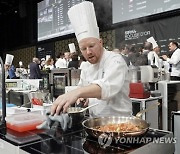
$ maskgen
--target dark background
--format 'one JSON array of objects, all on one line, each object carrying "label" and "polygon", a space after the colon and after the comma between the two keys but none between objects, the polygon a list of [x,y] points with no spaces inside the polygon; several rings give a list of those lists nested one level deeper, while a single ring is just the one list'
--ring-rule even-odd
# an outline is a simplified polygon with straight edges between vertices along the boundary
[{"label": "dark background", "polygon": [[[56,38],[49,40],[38,42],[37,41],[37,3],[43,0],[0,0],[0,47],[1,55],[3,51],[5,51],[19,49],[25,47],[34,45],[38,45],[38,46],[45,43],[49,43],[54,41],[57,40],[69,38],[73,36],[74,38],[74,34],[69,35]],[[95,7],[96,14],[99,27],[100,27],[100,31],[104,31],[112,29],[118,29],[125,28],[129,26],[145,23],[147,23],[147,29],[148,27],[148,22],[154,21],[158,21],[160,19],[164,19],[174,17],[174,16],[179,14],[180,11],[178,10],[173,11],[161,14],[151,16],[144,18],[139,19],[137,20],[133,20],[126,22],[119,23],[112,25],[112,1],[110,0],[88,0],[93,2]],[[116,32],[116,36],[121,37],[120,34],[122,30],[118,30],[116,31],[120,33],[118,35]],[[170,32],[173,32],[173,24],[171,24],[172,28],[172,31],[170,27]],[[118,38],[118,43],[122,39],[124,38]]]},{"label": "dark background", "polygon": [[[37,3],[43,0],[0,0],[0,51],[5,51],[9,50],[16,49],[32,45],[36,45],[38,44],[37,39]],[[95,9],[99,12],[97,16],[99,27],[101,27],[101,31],[109,29],[110,26],[112,22],[111,0],[94,0]],[[48,42],[53,41],[52,39],[43,42],[39,42],[40,44]],[[71,35],[67,36],[62,36],[61,39],[63,39],[67,37],[71,37]],[[58,39],[60,38],[56,38],[54,39]]]},{"label": "dark background", "polygon": [[11,49],[24,45],[29,45],[35,43],[36,43],[37,33],[37,27],[36,23],[37,15],[36,11],[37,9],[37,2],[42,1],[40,0],[1,0],[0,3],[0,49],[1,51]]}]

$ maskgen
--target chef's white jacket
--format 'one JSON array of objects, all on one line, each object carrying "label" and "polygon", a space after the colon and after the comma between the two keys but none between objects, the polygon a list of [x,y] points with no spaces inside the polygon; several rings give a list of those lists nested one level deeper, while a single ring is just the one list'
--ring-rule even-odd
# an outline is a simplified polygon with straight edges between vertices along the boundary
[{"label": "chef's white jacket", "polygon": [[55,66],[57,68],[68,68],[69,61],[67,61],[67,60],[63,58],[64,59],[60,58],[56,61]]},{"label": "chef's white jacket", "polygon": [[89,106],[98,102],[99,104],[89,110],[91,116],[95,117],[110,116],[128,116],[132,114],[132,104],[130,99],[128,95],[129,95],[129,85],[128,68],[124,60],[120,54],[116,54],[112,52],[108,51],[104,49],[104,50],[103,54],[99,63],[95,64],[90,64],[88,61],[85,68],[84,66],[81,72],[79,86],[86,86],[92,84],[96,84],[100,86],[102,91],[101,95],[101,99],[91,98],[89,98]]},{"label": "chef's white jacket", "polygon": [[171,76],[175,76],[180,77],[180,49],[178,48],[177,48],[172,55],[171,58],[167,58],[167,62],[171,64],[172,64],[172,69]]},{"label": "chef's white jacket", "polygon": [[[155,65],[159,68],[162,67],[161,61],[159,57],[155,51],[150,51],[148,54],[148,64],[151,65]],[[154,61],[154,59],[155,59],[155,60]]]}]

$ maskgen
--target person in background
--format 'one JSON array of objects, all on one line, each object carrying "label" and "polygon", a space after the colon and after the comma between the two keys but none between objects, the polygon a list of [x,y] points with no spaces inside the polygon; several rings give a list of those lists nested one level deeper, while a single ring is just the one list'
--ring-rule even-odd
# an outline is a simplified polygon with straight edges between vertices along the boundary
[{"label": "person in background", "polygon": [[133,45],[121,45],[120,50],[120,52],[123,57],[125,61],[128,66],[131,64],[130,61],[130,57],[129,56],[130,54],[135,52],[135,46]]},{"label": "person in background", "polygon": [[117,48],[115,48],[111,51],[117,54],[123,55],[122,56],[128,66],[130,65],[130,60],[129,62],[128,54],[126,55],[120,52],[123,51]]},{"label": "person in background", "polygon": [[16,68],[15,68],[13,64],[12,66],[12,63],[14,56],[9,54],[6,54],[6,58],[4,66],[5,68],[5,77],[9,79],[16,79],[17,77],[15,73],[16,72]]},{"label": "person in background", "polygon": [[16,68],[16,74],[17,78],[24,79],[26,79],[28,77],[28,73],[26,69],[25,69],[22,61],[19,61],[19,68]]},{"label": "person in background", "polygon": [[142,54],[137,48],[137,46],[131,45],[131,47],[129,49],[129,53],[128,58],[130,63],[129,67],[130,65],[137,66],[147,65],[148,63],[147,55]]},{"label": "person in background", "polygon": [[59,58],[56,62],[55,64],[56,68],[68,68],[68,66],[70,59],[70,52],[65,52],[63,58]]},{"label": "person in background", "polygon": [[41,79],[40,66],[39,68],[40,60],[38,58],[34,57],[32,63],[29,64],[30,74],[29,80],[30,79]]},{"label": "person in background", "polygon": [[78,69],[79,65],[79,61],[77,52],[76,51],[75,44],[73,43],[69,43],[71,44],[68,44],[70,52],[70,57],[71,61],[69,61],[68,66],[68,68],[74,68]]},{"label": "person in background", "polygon": [[79,65],[79,69],[83,69],[84,68],[85,69],[86,68],[85,64],[86,66],[86,60],[82,54],[80,56]]},{"label": "person in background", "polygon": [[131,64],[135,66],[139,66],[148,65],[148,56],[147,56],[150,51],[152,51],[152,43],[148,42],[145,42],[143,48],[142,53],[140,52],[142,51],[140,51],[135,48],[134,49],[132,53],[130,54],[129,55],[130,60]]},{"label": "person in background", "polygon": [[70,52],[65,52],[64,55],[64,64],[65,68],[68,68],[68,65],[71,59],[70,54]]},{"label": "person in background", "polygon": [[143,54],[147,56],[149,52],[153,50],[153,46],[151,42],[147,42],[147,40],[144,44],[143,51],[142,55]]},{"label": "person in background", "polygon": [[173,53],[170,59],[167,55],[162,55],[162,58],[166,61],[171,65],[170,70],[171,73],[170,80],[180,80],[180,50],[178,46],[178,43],[174,41],[171,41],[169,44],[169,51]]},{"label": "person in background", "polygon": [[[109,116],[121,116],[119,115],[130,116],[132,113],[132,104],[129,97],[129,89],[128,68],[122,56],[106,50],[103,46],[103,42],[99,35],[99,30],[96,19],[93,3],[88,1],[84,1],[74,6],[68,11],[68,15],[70,19],[72,25],[79,45],[80,51],[87,61],[86,68],[81,70],[80,80],[78,88],[69,92],[59,96],[53,103],[51,110],[51,115],[58,114],[62,111],[66,112],[68,107],[74,103],[79,100],[85,99],[85,104],[91,105],[98,103],[98,105],[93,107],[89,111],[90,116],[94,117]],[[80,16],[83,15],[83,18]]]},{"label": "person in background", "polygon": [[46,63],[45,58],[41,58],[40,66],[40,70],[44,70],[45,68],[44,67]]},{"label": "person in background", "polygon": [[53,58],[48,58],[48,59],[45,64],[44,67],[46,69],[50,69],[51,71],[54,67],[54,62]]},{"label": "person in background", "polygon": [[60,52],[57,56],[55,64],[56,69],[57,68],[63,68],[64,66],[64,62],[63,57],[64,59],[64,54]]},{"label": "person in background", "polygon": [[146,40],[151,43],[152,43],[153,49],[153,50],[148,53],[148,64],[150,65],[154,65],[158,67],[158,68],[163,66],[160,64],[162,63],[159,57],[160,51],[160,49],[158,45],[153,37],[151,37]]},{"label": "person in background", "polygon": [[16,79],[17,77],[15,73],[16,71],[16,69],[14,65],[6,65],[5,63],[5,71],[9,72],[8,73],[7,79]]},{"label": "person in background", "polygon": [[74,53],[71,54],[71,59],[73,59],[69,62],[68,67],[69,68],[74,68],[78,69],[79,65],[78,54],[74,52]]}]

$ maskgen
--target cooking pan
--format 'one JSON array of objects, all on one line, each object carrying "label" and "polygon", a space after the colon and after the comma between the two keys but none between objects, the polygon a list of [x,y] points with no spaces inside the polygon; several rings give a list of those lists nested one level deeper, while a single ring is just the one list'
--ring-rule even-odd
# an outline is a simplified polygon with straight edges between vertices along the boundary
[{"label": "cooking pan", "polygon": [[[92,136],[96,138],[97,138],[103,134],[108,134],[106,135],[113,137],[111,138],[129,137],[134,137],[141,136],[145,134],[149,128],[150,124],[144,120],[139,118],[141,114],[139,114],[149,110],[150,109],[151,109],[160,104],[161,103],[157,103],[155,104],[154,104],[148,108],[144,110],[140,111],[141,112],[137,114],[138,115],[137,117],[135,116],[123,117],[125,116],[118,117],[114,116],[110,117],[106,117],[92,118],[86,120],[82,122],[82,124],[84,128],[88,135]],[[116,132],[104,131],[98,130],[99,125],[100,126],[103,126],[111,124],[115,124],[128,123],[126,122],[130,123],[129,122],[139,127],[140,129],[137,131],[131,131],[127,132],[123,131],[114,131]]]}]

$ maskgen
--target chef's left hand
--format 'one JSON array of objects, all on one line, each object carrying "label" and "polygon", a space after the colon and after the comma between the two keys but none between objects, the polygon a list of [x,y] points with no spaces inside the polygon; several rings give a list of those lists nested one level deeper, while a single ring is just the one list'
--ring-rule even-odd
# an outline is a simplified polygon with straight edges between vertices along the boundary
[{"label": "chef's left hand", "polygon": [[83,105],[83,107],[87,107],[89,103],[89,99],[81,98],[79,98],[76,102],[77,106],[78,105],[82,103]]},{"label": "chef's left hand", "polygon": [[75,103],[79,97],[78,96],[78,91],[76,90],[72,90],[74,91],[71,91],[65,94],[61,95],[54,101],[52,106],[51,109],[51,115],[58,114],[60,114],[60,112],[64,112],[63,113],[67,112],[68,107]]}]

